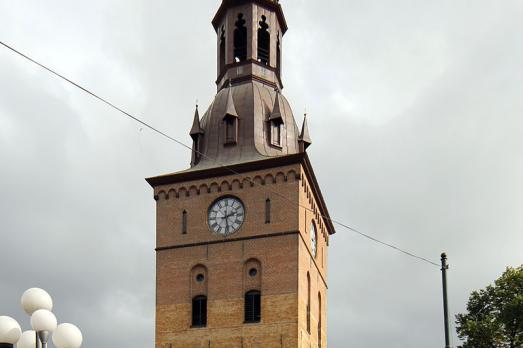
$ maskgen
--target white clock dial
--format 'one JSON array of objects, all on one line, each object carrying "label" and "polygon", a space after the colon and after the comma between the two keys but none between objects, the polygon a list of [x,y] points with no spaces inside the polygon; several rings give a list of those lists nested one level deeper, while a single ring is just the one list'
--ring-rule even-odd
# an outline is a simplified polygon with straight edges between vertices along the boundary
[{"label": "white clock dial", "polygon": [[311,249],[313,257],[316,257],[317,249],[317,232],[314,223],[311,223],[310,235],[311,239]]},{"label": "white clock dial", "polygon": [[238,231],[242,225],[245,219],[245,209],[242,203],[239,199],[232,197],[224,197],[213,203],[209,209],[208,214],[208,224],[210,228],[215,234],[226,237]]}]

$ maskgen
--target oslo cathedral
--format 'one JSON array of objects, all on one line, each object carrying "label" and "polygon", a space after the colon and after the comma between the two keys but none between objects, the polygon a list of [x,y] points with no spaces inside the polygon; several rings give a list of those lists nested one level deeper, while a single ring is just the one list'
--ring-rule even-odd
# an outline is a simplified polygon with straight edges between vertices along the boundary
[{"label": "oslo cathedral", "polygon": [[270,348],[327,347],[327,252],[330,237],[335,231],[306,150],[311,144],[306,118],[301,127],[297,126],[289,102],[282,94],[282,46],[288,26],[279,0],[223,0],[212,22],[217,35],[217,95],[201,119],[197,107],[190,133],[193,143],[190,170],[146,179],[154,189],[157,210],[156,251],[156,348],[233,348],[266,347]]}]

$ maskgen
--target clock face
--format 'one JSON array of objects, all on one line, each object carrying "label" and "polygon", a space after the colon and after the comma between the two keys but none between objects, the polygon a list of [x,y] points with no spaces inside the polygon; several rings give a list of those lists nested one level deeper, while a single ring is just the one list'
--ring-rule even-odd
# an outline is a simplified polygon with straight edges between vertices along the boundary
[{"label": "clock face", "polygon": [[313,257],[316,257],[317,249],[317,234],[316,229],[314,223],[311,223],[311,228],[310,232],[311,240],[311,249]]},{"label": "clock face", "polygon": [[242,225],[245,219],[245,209],[242,203],[239,199],[232,197],[224,197],[214,202],[209,209],[208,214],[208,224],[210,228],[215,234],[226,237],[238,231]]}]

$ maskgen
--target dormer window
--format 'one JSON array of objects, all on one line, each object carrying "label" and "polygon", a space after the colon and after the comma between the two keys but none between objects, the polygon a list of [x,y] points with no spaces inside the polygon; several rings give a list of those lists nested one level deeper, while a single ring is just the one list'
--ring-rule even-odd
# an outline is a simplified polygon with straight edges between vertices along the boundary
[{"label": "dormer window", "polygon": [[258,61],[265,65],[269,65],[270,59],[270,39],[269,26],[266,20],[267,20],[266,16],[261,16],[262,19],[259,23],[260,27],[258,30]]},{"label": "dormer window", "polygon": [[234,57],[236,62],[239,62],[247,60],[247,29],[245,26],[246,22],[242,13],[240,13],[237,20],[235,24],[234,37]]},{"label": "dormer window", "polygon": [[282,112],[284,109],[279,91],[277,91],[273,108],[268,120],[270,129],[269,138],[270,136],[270,145],[280,148],[282,147],[282,141],[284,122]]},{"label": "dormer window", "polygon": [[238,133],[238,122],[237,117],[232,116],[230,115],[226,115],[224,119],[225,137],[225,145],[234,145],[237,143]]},{"label": "dormer window", "polygon": [[223,119],[224,131],[224,145],[233,145],[237,144],[238,140],[238,123],[239,117],[235,107],[232,92],[232,81],[229,81],[229,84],[226,108],[225,111],[225,115]]},{"label": "dormer window", "polygon": [[279,118],[278,120],[274,120],[270,121],[271,131],[271,145],[279,147],[283,146],[282,145],[282,130],[283,124]]}]

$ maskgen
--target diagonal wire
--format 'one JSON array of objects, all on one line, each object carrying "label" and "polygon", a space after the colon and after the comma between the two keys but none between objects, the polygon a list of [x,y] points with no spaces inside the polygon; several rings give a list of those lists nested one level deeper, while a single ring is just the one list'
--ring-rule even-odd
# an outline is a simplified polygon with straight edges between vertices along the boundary
[{"label": "diagonal wire", "polygon": [[[127,117],[158,134],[170,140],[187,149],[193,151],[192,147],[173,137],[128,112],[88,89],[52,69],[10,46],[2,41],[0,41],[1,45],[52,74],[69,83],[105,104],[118,111]],[[397,246],[380,240],[368,234],[362,232],[341,222],[324,215],[319,214],[325,219],[330,221],[335,224],[351,231],[367,239],[395,250],[408,256],[435,266],[440,267],[437,263],[408,251]],[[280,197],[309,211],[315,213],[312,209],[297,202],[274,190],[266,188],[271,192]],[[221,163],[216,164],[236,175],[242,175],[229,166]],[[201,156],[216,162],[214,159],[199,151],[195,151]]]}]

